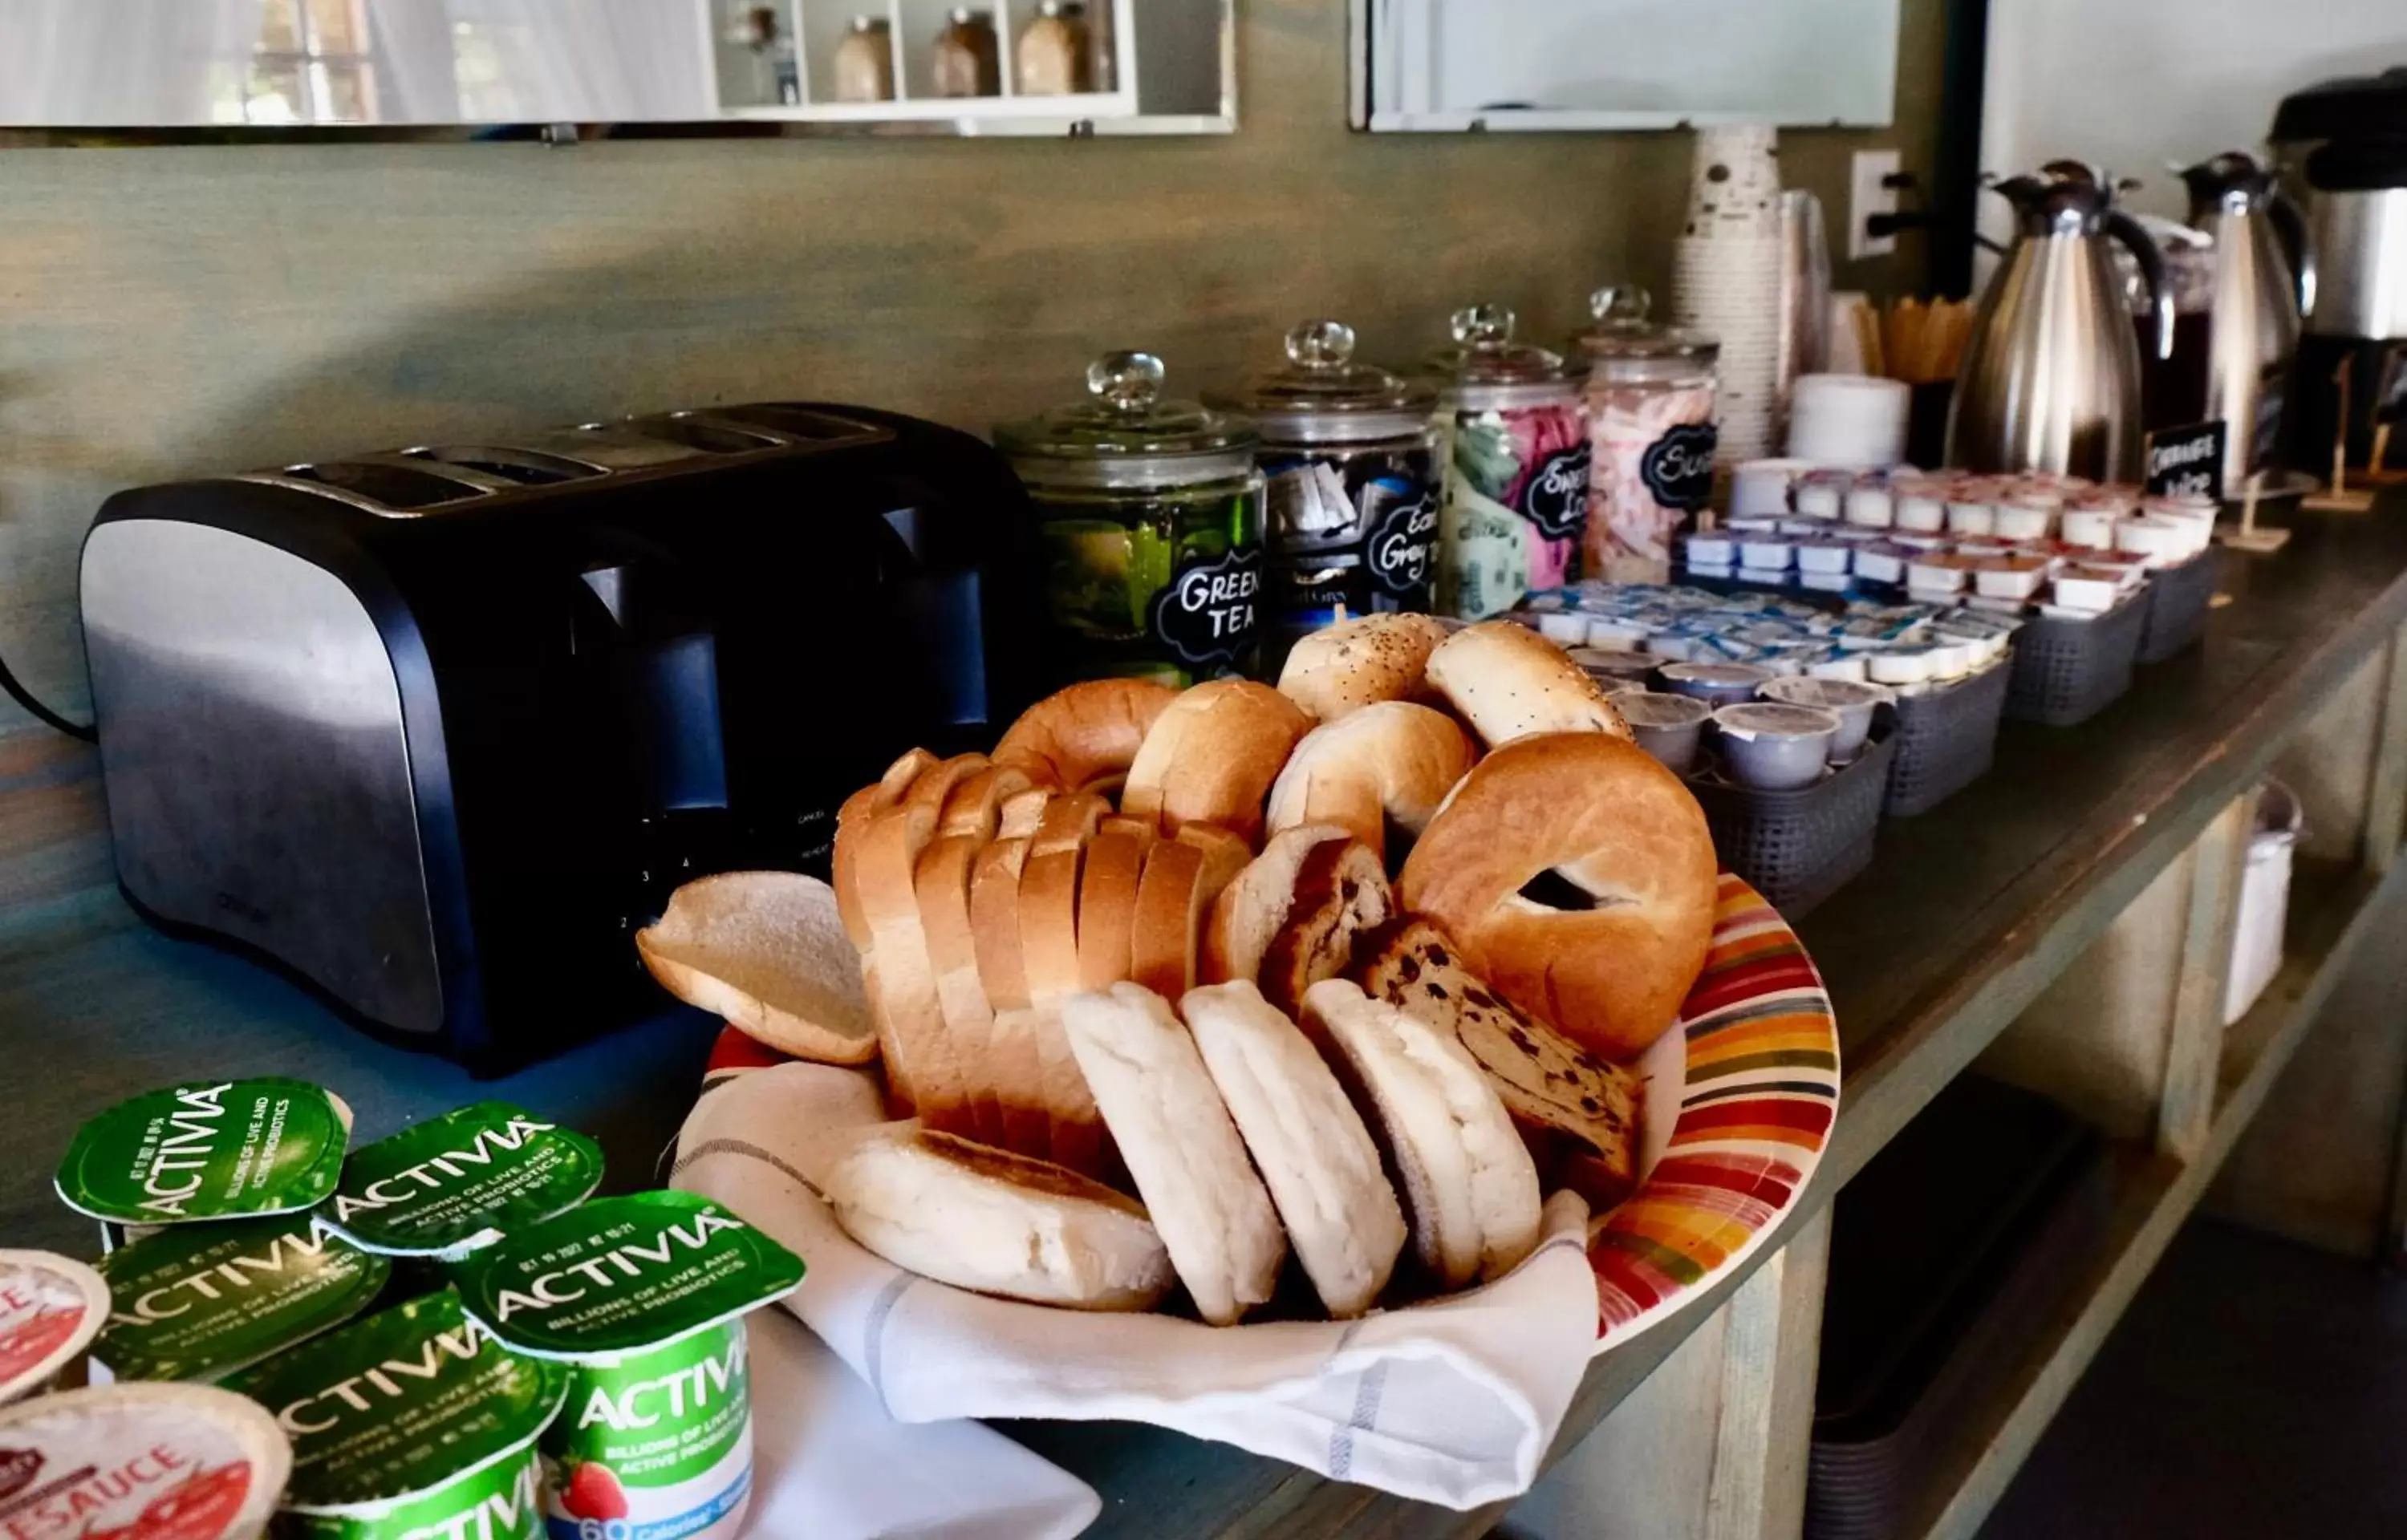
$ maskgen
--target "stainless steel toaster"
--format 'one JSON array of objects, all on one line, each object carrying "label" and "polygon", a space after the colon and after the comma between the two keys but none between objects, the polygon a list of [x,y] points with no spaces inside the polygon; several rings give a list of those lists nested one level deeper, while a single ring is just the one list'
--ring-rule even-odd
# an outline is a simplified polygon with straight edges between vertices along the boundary
[{"label": "stainless steel toaster", "polygon": [[1034,694],[1025,497],[1004,461],[976,438],[907,417],[846,406],[768,403],[591,425],[489,445],[414,448],[125,491],[104,505],[81,550],[80,590],[109,813],[122,891],[154,924],[237,946],[298,976],[368,1029],[493,1071],[544,1054],[662,1003],[642,980],[630,937],[679,881],[714,870],[765,866],[823,871],[836,803],[907,746],[979,747]]}]

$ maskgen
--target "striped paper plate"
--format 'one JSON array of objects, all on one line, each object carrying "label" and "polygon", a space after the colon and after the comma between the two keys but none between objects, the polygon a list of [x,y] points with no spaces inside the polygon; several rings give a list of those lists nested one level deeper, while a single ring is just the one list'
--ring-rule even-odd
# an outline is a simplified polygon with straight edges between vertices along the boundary
[{"label": "striped paper plate", "polygon": [[1839,1042],[1828,994],[1795,934],[1771,905],[1735,875],[1722,874],[1708,961],[1683,1010],[1680,1026],[1655,1043],[1637,1065],[1645,1083],[1640,1187],[1628,1200],[1592,1222],[1588,1254],[1597,1276],[1600,1309],[1599,1353],[1619,1345],[1670,1314],[1765,1241],[1811,1178],[1826,1145],[1839,1102]]}]

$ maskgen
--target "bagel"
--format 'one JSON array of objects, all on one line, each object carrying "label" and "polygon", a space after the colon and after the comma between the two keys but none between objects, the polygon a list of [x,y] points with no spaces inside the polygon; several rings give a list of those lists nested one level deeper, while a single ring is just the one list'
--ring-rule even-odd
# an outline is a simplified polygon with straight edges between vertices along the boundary
[{"label": "bagel", "polygon": [[1278,689],[1317,719],[1329,723],[1377,702],[1422,699],[1429,693],[1425,674],[1428,658],[1447,633],[1437,620],[1426,615],[1400,613],[1367,615],[1335,624],[1303,637],[1290,649],[1278,680]]},{"label": "bagel", "polygon": [[1247,680],[1223,680],[1201,684],[1182,693],[1155,721],[1130,768],[1120,808],[1122,814],[1153,820],[1163,836],[1173,836],[1188,823],[1202,822],[1225,827],[1254,843],[1262,829],[1262,801],[1295,746],[1313,724],[1301,707],[1275,689]]},{"label": "bagel", "polygon": [[1374,703],[1314,728],[1298,744],[1270,793],[1266,827],[1270,834],[1306,824],[1334,824],[1345,828],[1384,861],[1387,825],[1391,821],[1417,838],[1447,794],[1477,758],[1476,747],[1458,724],[1439,711],[1398,699]]},{"label": "bagel", "polygon": [[[1546,734],[1517,740],[1483,758],[1440,808],[1404,864],[1397,885],[1403,908],[1434,921],[1458,940],[1467,962],[1498,994],[1604,1059],[1627,1062],[1672,1025],[1703,963],[1714,922],[1717,863],[1703,812],[1676,776],[1630,742],[1591,731]],[[1541,877],[1541,898],[1523,891]]]},{"label": "bagel", "polygon": [[1178,695],[1172,687],[1147,680],[1111,678],[1072,685],[1028,708],[1005,733],[993,753],[994,762],[1018,768],[1038,784],[1067,792],[1100,789],[1126,773],[1154,722]]},{"label": "bagel", "polygon": [[1591,731],[1629,740],[1631,730],[1598,684],[1553,643],[1513,621],[1496,620],[1472,626],[1451,635],[1428,657],[1427,679],[1490,748],[1536,733]]}]

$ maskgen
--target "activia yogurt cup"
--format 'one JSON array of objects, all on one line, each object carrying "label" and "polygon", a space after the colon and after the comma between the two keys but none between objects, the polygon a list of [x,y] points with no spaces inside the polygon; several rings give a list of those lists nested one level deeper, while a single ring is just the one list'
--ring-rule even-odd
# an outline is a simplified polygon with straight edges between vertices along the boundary
[{"label": "activia yogurt cup", "polygon": [[321,1212],[320,1222],[363,1249],[388,1255],[456,1259],[513,1231],[574,1208],[598,1187],[604,1172],[603,1152],[594,1141],[506,1103],[489,1100],[424,1121],[351,1152],[337,1189]]},{"label": "activia yogurt cup", "polygon": [[469,1312],[515,1350],[564,1362],[571,1369],[567,1405],[542,1446],[559,1467],[549,1509],[552,1540],[723,1540],[739,1533],[750,1491],[752,1454],[746,1313],[792,1292],[803,1275],[802,1260],[709,1200],[683,1193],[653,1192],[595,1201],[506,1237],[449,1268]]},{"label": "activia yogurt cup", "polygon": [[349,1139],[349,1113],[336,1096],[318,1086],[282,1078],[191,1082],[153,1091],[118,1104],[80,1127],[55,1179],[58,1193],[72,1208],[104,1221],[143,1227],[311,1208],[335,1189]]},{"label": "activia yogurt cup", "polygon": [[111,1301],[108,1287],[99,1273],[84,1264],[47,1252],[0,1250],[0,1406],[39,1390],[88,1346],[104,1326]]},{"label": "activia yogurt cup", "polygon": [[80,1390],[37,1398],[0,1410],[0,1533],[11,1540],[250,1540],[268,1521],[291,1467],[291,1449],[274,1420],[254,1403],[219,1390],[192,1386],[143,1384]]},{"label": "activia yogurt cup", "polygon": [[268,1409],[292,1443],[293,1461],[278,1534],[302,1540],[544,1540],[544,1472],[536,1441],[560,1410],[568,1375],[561,1366],[510,1352],[463,1311],[458,1294],[448,1289],[377,1313],[292,1349],[232,1379],[228,1386]]},{"label": "activia yogurt cup", "polygon": [[391,1275],[392,1264],[321,1230],[305,1214],[176,1226],[147,1236],[111,1253],[99,1267],[113,1295],[108,1322],[92,1349],[96,1368],[118,1380],[214,1381],[349,1321],[376,1299]]}]

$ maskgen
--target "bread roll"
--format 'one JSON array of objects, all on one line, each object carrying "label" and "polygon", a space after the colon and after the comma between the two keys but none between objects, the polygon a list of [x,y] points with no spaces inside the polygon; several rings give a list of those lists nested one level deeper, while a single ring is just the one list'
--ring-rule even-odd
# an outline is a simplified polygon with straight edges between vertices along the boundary
[{"label": "bread roll", "polygon": [[916,875],[919,859],[933,838],[936,811],[906,802],[872,815],[862,833],[855,863],[862,913],[872,932],[875,967],[871,977],[890,1086],[932,1126],[950,1130],[964,1125],[967,1112],[963,1080],[949,1043],[918,901]]},{"label": "bread roll", "polygon": [[1381,701],[1417,699],[1430,693],[1424,673],[1431,653],[1446,638],[1446,629],[1431,616],[1414,614],[1381,614],[1343,621],[1303,637],[1289,652],[1277,688],[1321,722],[1334,722],[1355,711]]},{"label": "bread roll", "polygon": [[1124,814],[1154,820],[1164,837],[1195,821],[1223,827],[1252,842],[1261,834],[1263,799],[1296,743],[1311,727],[1311,718],[1278,691],[1249,681],[1222,679],[1197,685],[1181,694],[1155,722],[1131,768],[1120,808]]},{"label": "bread roll", "polygon": [[[1589,731],[1525,738],[1491,753],[1475,767],[1431,823],[1404,865],[1397,888],[1404,909],[1434,921],[1459,942],[1471,968],[1506,999],[1607,1061],[1631,1060],[1671,1025],[1702,966],[1712,931],[1717,883],[1716,855],[1702,812],[1676,776],[1633,744]],[[1542,899],[1523,891],[1551,871]]]},{"label": "bread roll", "polygon": [[653,977],[677,998],[720,1016],[742,1031],[779,1052],[825,1063],[860,1064],[876,1056],[877,1041],[856,951],[847,937],[832,887],[813,878],[787,872],[733,872],[691,882],[677,888],[659,923],[636,932],[637,952]]},{"label": "bread roll", "polygon": [[937,998],[952,1058],[961,1080],[963,1133],[983,1142],[995,1143],[1004,1137],[997,1077],[990,1059],[993,1011],[979,972],[970,903],[974,866],[985,845],[977,834],[939,835],[920,856],[915,878],[921,924],[934,977]]},{"label": "bread roll", "polygon": [[1013,767],[989,764],[953,784],[945,798],[938,827],[939,836],[970,835],[984,842],[997,837],[1003,806],[1010,798],[1031,791],[1031,782],[1024,772]]},{"label": "bread roll", "polygon": [[1256,981],[1262,959],[1285,922],[1295,893],[1297,877],[1306,856],[1318,843],[1350,841],[1347,831],[1335,826],[1312,825],[1286,830],[1271,838],[1260,855],[1244,868],[1213,904],[1204,934],[1202,965],[1203,982]]},{"label": "bread roll", "polygon": [[1561,648],[1515,621],[1492,620],[1469,627],[1446,639],[1429,657],[1428,676],[1452,707],[1491,748],[1538,733],[1591,731],[1629,740],[1630,728],[1599,685]]},{"label": "bread roll", "polygon": [[1227,1326],[1269,1298],[1287,1248],[1275,1211],[1189,1033],[1159,995],[1124,982],[1104,992],[1077,994],[1063,1003],[1062,1018],[1074,1053],[1176,1270],[1204,1321]]},{"label": "bread roll", "polygon": [[898,1267],[955,1287],[1037,1304],[1094,1310],[1143,1310],[1159,1302],[1176,1279],[1166,1249],[1139,1204],[1098,1183],[1047,1163],[906,1124],[883,1127],[862,1138],[828,1173],[822,1189],[840,1224],[858,1243]]},{"label": "bread roll", "polygon": [[1126,774],[1152,724],[1175,697],[1176,691],[1154,682],[1132,679],[1100,679],[1073,685],[1030,707],[1006,732],[993,753],[995,761],[1020,769],[1040,785],[1069,792],[1097,789]]},{"label": "bread roll", "polygon": [[1305,1271],[1332,1317],[1346,1320],[1363,1314],[1386,1285],[1408,1232],[1371,1135],[1330,1068],[1296,1024],[1246,982],[1231,982],[1189,991],[1178,1009],[1263,1180]]},{"label": "bread roll", "polygon": [[1131,977],[1132,945],[1147,843],[1131,834],[1100,834],[1087,845],[1081,882],[1077,921],[1079,988],[1086,990],[1102,989]]},{"label": "bread roll", "polygon": [[1271,834],[1306,824],[1333,824],[1344,827],[1385,863],[1387,825],[1391,822],[1416,837],[1477,756],[1476,747],[1458,724],[1438,710],[1392,699],[1369,705],[1312,729],[1298,744],[1271,791],[1266,824]]},{"label": "bread roll", "polygon": [[1454,1038],[1382,1001],[1372,1000],[1349,980],[1317,982],[1306,995],[1305,1010],[1313,1025],[1342,1056],[1368,1101],[1403,1183],[1417,1253],[1430,1273],[1446,1291],[1503,1276],[1532,1251],[1540,1236],[1542,1196],[1535,1167],[1494,1087]]}]

